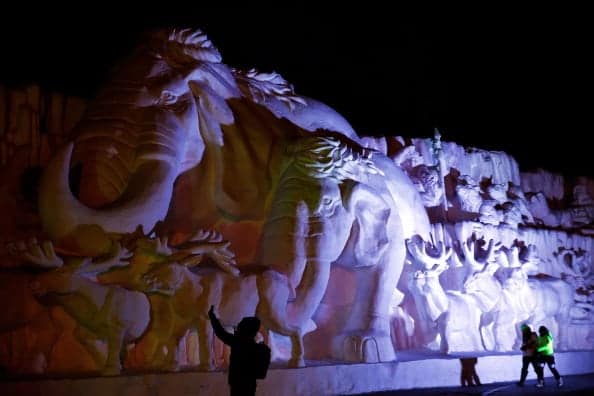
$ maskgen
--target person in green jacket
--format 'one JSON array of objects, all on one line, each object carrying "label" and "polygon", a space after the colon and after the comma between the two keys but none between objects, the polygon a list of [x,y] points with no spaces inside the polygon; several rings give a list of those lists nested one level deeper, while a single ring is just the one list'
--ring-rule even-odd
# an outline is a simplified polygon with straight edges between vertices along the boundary
[{"label": "person in green jacket", "polygon": [[563,386],[563,380],[555,366],[554,350],[553,345],[553,338],[548,329],[544,326],[539,326],[539,335],[537,343],[537,358],[540,368],[537,374],[538,377],[536,386],[540,388],[544,386],[544,366],[547,365],[555,378],[559,387]]}]

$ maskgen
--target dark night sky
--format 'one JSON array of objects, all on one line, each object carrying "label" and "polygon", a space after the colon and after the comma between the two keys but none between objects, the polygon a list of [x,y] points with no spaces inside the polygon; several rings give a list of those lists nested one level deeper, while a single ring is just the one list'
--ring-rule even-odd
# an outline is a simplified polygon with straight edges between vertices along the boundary
[{"label": "dark night sky", "polygon": [[586,113],[591,111],[593,64],[591,60],[593,29],[584,10],[534,9],[434,10],[411,14],[385,8],[372,11],[337,12],[279,7],[275,9],[232,8],[217,9],[196,7],[174,11],[164,9],[136,14],[115,10],[108,13],[89,10],[69,16],[52,17],[5,13],[0,30],[0,84],[14,84],[35,81],[49,88],[90,97],[114,63],[130,49],[141,31],[158,26],[198,27],[204,30],[223,55],[223,61],[230,66],[280,72],[293,85],[298,93],[318,99],[334,107],[350,121],[359,133],[426,137],[432,135],[433,127],[439,127],[445,140],[486,149],[507,151],[518,160],[522,170],[539,167],[568,174],[594,175],[589,144],[592,126],[586,120]]}]

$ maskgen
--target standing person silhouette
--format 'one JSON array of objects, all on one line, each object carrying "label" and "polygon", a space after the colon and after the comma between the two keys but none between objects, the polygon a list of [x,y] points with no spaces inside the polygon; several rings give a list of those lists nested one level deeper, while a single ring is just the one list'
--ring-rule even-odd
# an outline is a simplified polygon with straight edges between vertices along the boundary
[{"label": "standing person silhouette", "polygon": [[[257,382],[257,378],[262,378],[258,373],[258,368],[262,364],[258,361],[262,355],[260,352],[263,346],[269,351],[268,347],[263,344],[258,344],[255,339],[260,327],[260,320],[256,317],[244,317],[239,323],[234,334],[227,332],[223,327],[214,313],[214,308],[212,305],[207,313],[209,317],[215,334],[220,340],[231,348],[230,362],[228,376],[228,383],[230,387],[230,396],[254,396],[256,392]],[[268,353],[268,364],[270,357]]]},{"label": "standing person silhouette", "polygon": [[526,324],[522,324],[521,328],[522,334],[522,344],[521,349],[523,353],[522,360],[521,379],[517,384],[520,388],[524,385],[528,372],[528,368],[531,363],[538,378],[543,376],[539,372],[541,369],[536,360],[536,352],[538,340],[537,334]]},{"label": "standing person silhouette", "polygon": [[480,380],[476,371],[476,365],[478,360],[475,356],[471,358],[459,358],[462,366],[461,375],[461,386],[480,386],[481,384]]},{"label": "standing person silhouette", "polygon": [[554,350],[553,345],[553,339],[548,329],[544,326],[539,326],[539,333],[537,351],[537,358],[540,369],[538,381],[536,386],[540,388],[544,387],[544,366],[547,365],[556,380],[559,387],[563,386],[563,380],[555,366]]}]

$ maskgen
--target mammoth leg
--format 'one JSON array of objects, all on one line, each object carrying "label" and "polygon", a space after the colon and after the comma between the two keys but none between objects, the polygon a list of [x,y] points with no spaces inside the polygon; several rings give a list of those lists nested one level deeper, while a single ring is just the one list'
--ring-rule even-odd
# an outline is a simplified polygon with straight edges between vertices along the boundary
[{"label": "mammoth leg", "polygon": [[385,274],[380,273],[377,268],[365,268],[359,270],[357,278],[358,286],[354,304],[344,331],[338,336],[333,339],[333,353],[337,358],[357,362],[370,362],[392,361],[396,358],[390,334],[390,322],[388,314],[388,301],[384,301],[392,294],[395,283],[393,283],[391,288],[386,287]]},{"label": "mammoth leg", "polygon": [[351,270],[356,278],[356,292],[349,317],[341,335],[333,339],[333,354],[339,358],[350,361],[369,362],[390,361],[396,359],[390,335],[390,306],[397,282],[403,268],[406,253],[401,219],[391,199],[382,194],[382,191],[358,183],[353,189],[347,200],[346,207],[355,217],[348,240],[336,264]]},{"label": "mammoth leg", "polygon": [[390,334],[390,325],[389,308],[393,293],[404,263],[405,249],[403,244],[392,240],[389,247],[373,266],[356,269],[356,275],[357,289],[352,309],[347,323],[342,334],[333,340],[333,354],[339,358],[349,361],[371,362],[392,361],[396,358]]},{"label": "mammoth leg", "polygon": [[291,358],[289,362],[290,367],[304,367],[303,337],[300,328],[289,323],[287,316],[287,306],[289,294],[288,283],[282,279],[278,279],[265,273],[258,277],[257,283],[259,296],[259,301],[256,312],[264,327],[272,330],[280,334],[290,337],[292,346],[291,354]]}]

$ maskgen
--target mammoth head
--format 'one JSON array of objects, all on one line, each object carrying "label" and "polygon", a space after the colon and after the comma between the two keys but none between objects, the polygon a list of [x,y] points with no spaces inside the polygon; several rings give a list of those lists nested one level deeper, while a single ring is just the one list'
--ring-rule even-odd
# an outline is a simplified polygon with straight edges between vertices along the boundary
[{"label": "mammoth head", "polygon": [[90,105],[82,119],[73,132],[76,139],[57,153],[48,166],[42,178],[40,189],[40,212],[45,231],[55,240],[61,240],[82,224],[96,224],[109,232],[132,232],[139,224],[148,230],[166,216],[176,176],[200,162],[207,144],[222,144],[221,124],[233,123],[233,115],[225,100],[240,95],[229,68],[222,64],[219,52],[200,30],[161,30],[150,34],[146,43],[142,45],[124,62]]}]

